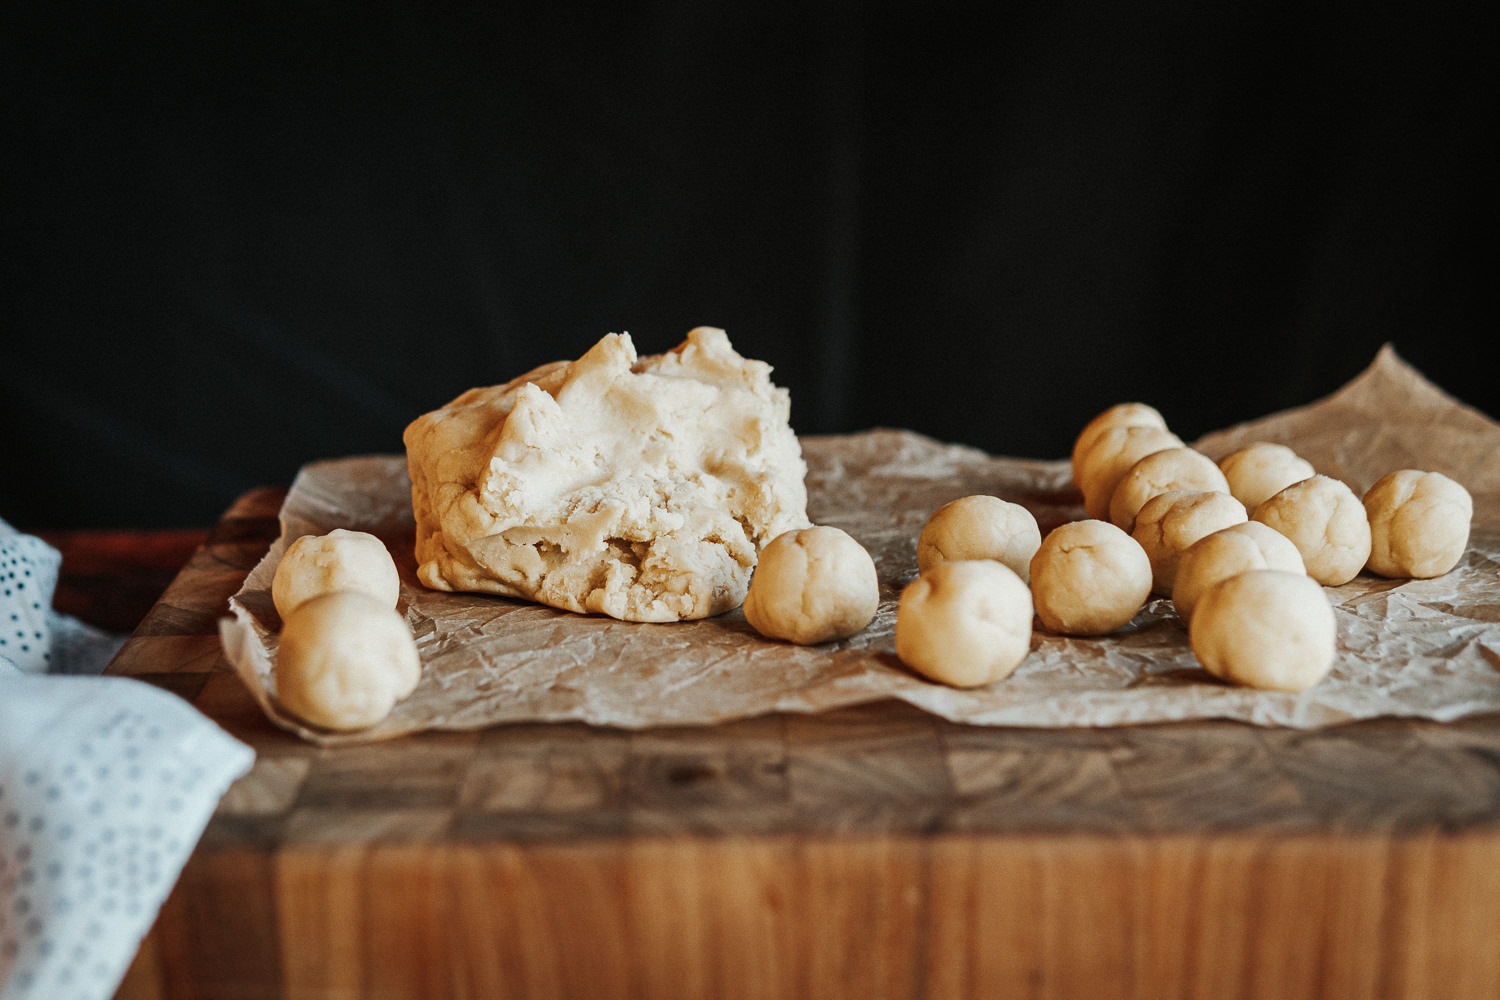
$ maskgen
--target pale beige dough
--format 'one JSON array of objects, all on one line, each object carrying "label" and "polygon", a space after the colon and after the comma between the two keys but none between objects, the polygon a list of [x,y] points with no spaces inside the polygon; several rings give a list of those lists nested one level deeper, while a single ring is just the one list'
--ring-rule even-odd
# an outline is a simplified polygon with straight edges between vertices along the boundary
[{"label": "pale beige dough", "polygon": [[435,590],[487,592],[532,600],[558,608],[634,621],[662,622],[709,617],[741,606],[761,547],[785,531],[808,526],[804,458],[789,421],[790,394],[772,383],[768,364],[739,356],[723,330],[699,326],[672,352],[640,357],[626,334],[608,334],[578,360],[547,365],[498,386],[471,389],[445,406],[412,421],[404,435],[411,480],[419,580]]},{"label": "pale beige dough", "polygon": [[1192,544],[1207,535],[1247,519],[1243,505],[1226,492],[1172,491],[1157,495],[1145,504],[1137,516],[1132,536],[1147,553],[1153,578],[1152,591],[1160,597],[1172,596],[1180,556]]},{"label": "pale beige dough", "polygon": [[870,555],[850,534],[832,526],[818,526],[782,533],[765,546],[752,577],[744,606],[745,619],[762,635],[803,645],[828,642],[851,636],[869,624],[878,608],[879,592],[876,568]]},{"label": "pale beige dough", "polygon": [[1065,523],[1048,532],[1031,563],[1031,587],[1036,613],[1044,627],[1057,634],[1091,636],[1107,634],[1129,623],[1149,598],[1152,581],[1151,565],[1145,551],[1131,536],[1109,522],[1091,519]]},{"label": "pale beige dough", "polygon": [[895,641],[896,654],[908,667],[933,680],[958,687],[976,687],[1009,677],[1030,651],[1033,613],[1031,595],[1023,581],[1011,569],[993,560],[945,561],[908,584],[901,593],[897,614]]},{"label": "pale beige dough", "polygon": [[1081,460],[1084,453],[1091,448],[1099,436],[1112,427],[1123,426],[1150,426],[1166,429],[1168,425],[1161,413],[1155,408],[1147,404],[1138,402],[1125,402],[1111,406],[1091,419],[1076,437],[1071,456],[1074,477],[1077,482]]},{"label": "pale beige dough", "polygon": [[1467,546],[1473,511],[1472,496],[1460,483],[1440,473],[1408,469],[1391,472],[1372,485],[1362,499],[1371,529],[1371,549],[1367,564],[1370,571],[1391,578],[1430,578],[1444,575],[1456,566]]},{"label": "pale beige dough", "polygon": [[272,583],[272,601],[283,619],[300,603],[325,593],[344,590],[357,590],[368,594],[392,609],[400,599],[400,575],[389,552],[379,537],[365,532],[336,528],[323,535],[303,535],[289,545],[277,566]]},{"label": "pale beige dough", "polygon": [[1337,636],[1335,615],[1326,594],[1315,580],[1304,574],[1272,569],[1252,569],[1217,582],[1202,594],[1189,626],[1190,649],[1207,671],[1223,680],[1260,689],[1300,692],[1320,682],[1330,671],[1335,658]]},{"label": "pale beige dough", "polygon": [[1129,469],[1116,486],[1110,500],[1109,520],[1127,533],[1133,530],[1136,516],[1147,501],[1159,494],[1172,491],[1229,492],[1228,482],[1216,463],[1201,453],[1189,447],[1175,447],[1155,452],[1139,460]]},{"label": "pale beige dough", "polygon": [[949,502],[938,509],[928,518],[918,539],[916,552],[919,572],[924,572],[943,561],[975,559],[994,559],[1005,564],[1025,580],[1029,580],[1029,563],[1040,543],[1040,531],[1034,515],[1024,506],[990,495],[972,495]]},{"label": "pale beige dough", "polygon": [[1251,569],[1274,569],[1306,574],[1299,551],[1289,539],[1265,525],[1253,520],[1228,526],[1205,536],[1188,546],[1180,555],[1171,596],[1179,617],[1189,623],[1197,602],[1208,588],[1223,579]]},{"label": "pale beige dough", "polygon": [[1352,580],[1364,566],[1371,553],[1372,534],[1366,510],[1359,497],[1342,481],[1323,475],[1315,475],[1285,488],[1256,507],[1253,519],[1271,527],[1290,539],[1300,552],[1308,575],[1326,586],[1339,586]]},{"label": "pale beige dough", "polygon": [[370,727],[388,715],[397,702],[411,694],[420,679],[421,665],[415,642],[407,624],[392,606],[363,592],[346,590],[321,594],[297,605],[285,620],[280,636],[274,670],[277,699],[289,712],[316,726],[340,731]]},{"label": "pale beige dough", "polygon": [[1270,442],[1254,442],[1234,451],[1220,461],[1219,466],[1227,481],[1229,490],[1252,514],[1259,504],[1284,488],[1314,475],[1315,468],[1288,446]]},{"label": "pale beige dough", "polygon": [[1090,517],[1105,520],[1109,518],[1109,506],[1116,486],[1134,464],[1148,455],[1169,448],[1182,447],[1183,443],[1177,435],[1164,428],[1147,425],[1124,425],[1106,428],[1082,454],[1075,473],[1075,483],[1083,497],[1085,510]]}]

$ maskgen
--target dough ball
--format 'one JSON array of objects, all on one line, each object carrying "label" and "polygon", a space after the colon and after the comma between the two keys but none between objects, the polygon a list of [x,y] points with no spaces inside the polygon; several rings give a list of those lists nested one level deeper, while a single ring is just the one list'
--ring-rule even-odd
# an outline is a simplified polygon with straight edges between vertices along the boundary
[{"label": "dough ball", "polygon": [[1205,455],[1189,447],[1176,447],[1155,452],[1137,461],[1120,480],[1111,496],[1108,519],[1127,533],[1133,530],[1136,516],[1145,503],[1158,494],[1171,491],[1229,492],[1228,483],[1217,465]]},{"label": "dough ball", "polygon": [[366,593],[393,609],[399,600],[400,578],[394,562],[382,541],[370,533],[337,528],[323,535],[304,535],[292,542],[285,551],[274,574],[272,586],[273,603],[284,621],[297,605],[313,597],[334,591],[355,590]]},{"label": "dough ball", "polygon": [[846,532],[832,526],[816,526],[778,534],[762,551],[752,577],[744,605],[745,618],[761,635],[800,644],[814,644],[845,638],[866,627],[875,615],[879,601],[876,567],[868,552]]},{"label": "dough ball", "polygon": [[1071,456],[1075,481],[1078,477],[1078,471],[1082,456],[1107,429],[1120,426],[1150,426],[1165,429],[1168,423],[1155,408],[1141,402],[1125,402],[1110,407],[1090,420],[1076,438]]},{"label": "dough ball", "polygon": [[1308,575],[1326,586],[1337,586],[1352,580],[1364,566],[1370,556],[1372,536],[1368,517],[1360,498],[1342,481],[1323,475],[1314,475],[1281,490],[1256,508],[1253,519],[1271,527],[1289,538],[1301,553]]},{"label": "dough ball", "polygon": [[1333,608],[1318,582],[1304,574],[1271,569],[1255,569],[1221,580],[1202,594],[1189,626],[1189,640],[1194,655],[1211,674],[1228,681],[1260,689],[1300,692],[1320,682],[1330,670],[1336,653],[1336,624]]},{"label": "dough ball", "polygon": [[421,664],[413,637],[402,617],[390,605],[363,592],[350,590],[326,593],[298,604],[284,621],[274,671],[278,700],[286,709],[311,724],[336,730],[361,729],[375,724],[389,714],[396,702],[413,692],[420,677]]},{"label": "dough ball", "polygon": [[944,561],[903,588],[898,608],[895,635],[896,654],[909,667],[932,680],[959,687],[972,687],[991,683],[1009,676],[1030,651],[1033,611],[1031,595],[1021,578],[1003,564],[992,560]]},{"label": "dough ball", "polygon": [[925,572],[943,561],[993,559],[1005,564],[1024,580],[1029,580],[1029,564],[1041,541],[1039,527],[1033,514],[1023,506],[988,495],[972,495],[955,500],[942,506],[929,517],[918,539],[917,556],[919,572]]},{"label": "dough ball", "polygon": [[1252,514],[1259,504],[1286,487],[1314,475],[1315,470],[1311,463],[1297,455],[1289,446],[1269,442],[1255,442],[1239,449],[1222,459],[1219,465],[1228,483],[1228,489]]},{"label": "dough ball", "polygon": [[1206,535],[1248,520],[1243,505],[1226,492],[1172,491],[1157,495],[1145,504],[1137,516],[1132,536],[1145,551],[1151,566],[1153,592],[1164,597],[1172,596],[1180,556],[1190,546]]},{"label": "dough ball", "polygon": [[1364,494],[1363,501],[1371,531],[1371,548],[1367,568],[1381,576],[1400,578],[1433,578],[1451,571],[1466,550],[1473,510],[1472,496],[1462,485],[1441,473],[1402,469],[1382,477]]},{"label": "dough ball", "polygon": [[1117,484],[1135,463],[1150,454],[1164,449],[1184,446],[1182,440],[1165,428],[1143,425],[1111,427],[1103,431],[1082,455],[1075,474],[1075,482],[1083,497],[1086,512],[1093,518],[1108,519],[1110,502]]},{"label": "dough ball", "polygon": [[1107,634],[1127,624],[1149,599],[1152,580],[1151,565],[1144,550],[1130,535],[1106,521],[1082,520],[1063,524],[1052,530],[1043,541],[1031,564],[1031,590],[1038,618],[1048,630],[1057,634],[1091,636]]},{"label": "dough ball", "polygon": [[1206,590],[1221,580],[1251,569],[1277,569],[1305,575],[1305,568],[1297,548],[1283,535],[1256,521],[1246,521],[1219,530],[1201,538],[1186,548],[1180,555],[1171,596],[1180,618],[1185,622],[1190,622],[1196,604]]}]

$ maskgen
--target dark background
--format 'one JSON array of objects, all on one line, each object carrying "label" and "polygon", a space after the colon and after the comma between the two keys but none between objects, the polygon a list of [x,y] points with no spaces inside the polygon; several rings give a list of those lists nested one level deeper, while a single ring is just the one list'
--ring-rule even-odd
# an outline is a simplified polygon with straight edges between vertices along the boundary
[{"label": "dark background", "polygon": [[0,12],[4,265],[0,303],[0,515],[24,528],[208,525],[245,488],[288,481],[310,459],[399,449],[403,425],[461,392],[582,351],[608,331],[630,331],[642,354],[670,349],[695,324],[724,326],[741,353],[770,362],[793,397],[793,426],[803,435],[898,425],[1016,457],[1063,458],[1086,419],[1115,401],[1150,401],[1184,438],[1321,397],[1359,373],[1385,341],[1447,391],[1494,416],[1493,375],[1474,362],[1496,329],[1490,296],[1478,293],[1481,145],[1496,110],[1478,28],[1468,8],[1304,3],[865,4],[622,3],[570,16],[510,4],[385,8],[368,4],[10,3]]}]

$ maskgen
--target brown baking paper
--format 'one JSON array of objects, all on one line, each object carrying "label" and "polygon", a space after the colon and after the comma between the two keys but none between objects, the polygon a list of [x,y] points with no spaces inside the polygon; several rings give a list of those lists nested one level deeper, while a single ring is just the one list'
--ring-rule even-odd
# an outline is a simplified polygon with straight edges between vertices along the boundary
[{"label": "brown baking paper", "polygon": [[[881,699],[898,698],[950,720],[971,724],[1064,727],[1225,718],[1266,725],[1316,727],[1380,716],[1414,716],[1445,720],[1500,707],[1500,426],[1430,385],[1387,346],[1361,376],[1320,402],[1205,436],[1194,445],[1215,459],[1252,440],[1280,441],[1361,494],[1381,475],[1402,467],[1441,471],[1467,486],[1476,501],[1469,548],[1457,569],[1434,580],[1388,580],[1366,574],[1327,592],[1336,610],[1340,646],[1330,677],[1302,694],[1262,692],[1219,683],[1198,666],[1170,600],[1152,600],[1127,628],[1104,638],[1064,638],[1036,630],[1030,653],[1010,679],[966,691],[927,681],[905,668],[894,654],[895,611],[900,588],[915,577],[915,540],[929,513],[964,494],[988,493],[1027,505],[1043,529],[1084,516],[1066,462],[1007,459],[895,429],[804,439],[811,519],[846,530],[870,550],[879,572],[882,598],[877,616],[864,631],[841,643],[804,647],[761,638],[737,611],[702,621],[647,625],[564,612],[520,600],[430,591],[416,582],[411,511],[404,456],[380,455],[314,463],[301,470],[284,504],[281,537],[249,576],[220,627],[227,658],[274,722],[320,744],[375,740],[427,729],[469,729],[509,722],[571,720],[628,728],[711,723],[774,712],[816,712]],[[300,724],[276,703],[273,667],[280,621],[268,593],[276,565],[290,540],[337,527],[370,531],[384,539],[402,573],[401,609],[417,640],[423,663],[422,683],[383,723],[358,733],[328,733]]]}]

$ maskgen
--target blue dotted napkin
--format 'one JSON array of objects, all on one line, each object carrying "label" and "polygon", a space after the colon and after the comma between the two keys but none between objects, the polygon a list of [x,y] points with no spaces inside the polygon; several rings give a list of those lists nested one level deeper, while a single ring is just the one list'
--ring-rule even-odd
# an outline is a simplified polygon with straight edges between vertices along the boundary
[{"label": "blue dotted napkin", "polygon": [[56,551],[33,537],[17,534],[0,520],[0,859],[0,1000],[103,1000],[112,996],[225,790],[252,765],[253,753],[179,697],[130,678],[67,675],[99,673],[120,640],[50,611],[59,563]]}]

